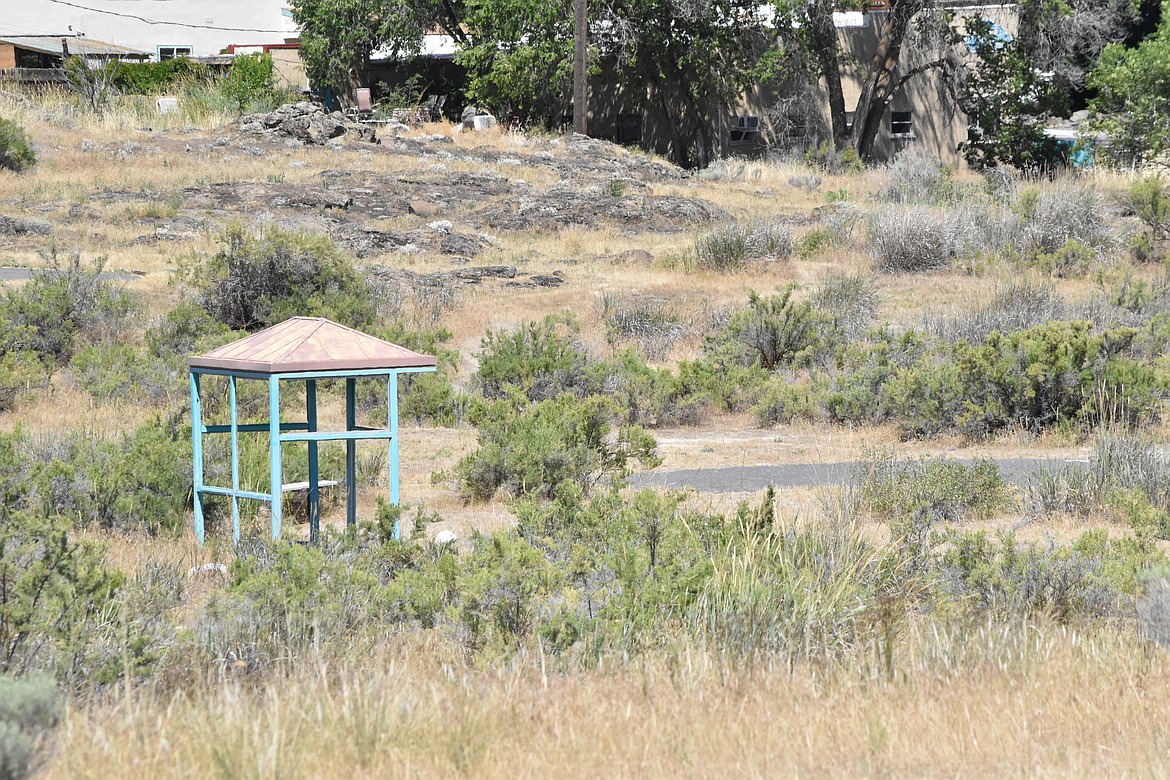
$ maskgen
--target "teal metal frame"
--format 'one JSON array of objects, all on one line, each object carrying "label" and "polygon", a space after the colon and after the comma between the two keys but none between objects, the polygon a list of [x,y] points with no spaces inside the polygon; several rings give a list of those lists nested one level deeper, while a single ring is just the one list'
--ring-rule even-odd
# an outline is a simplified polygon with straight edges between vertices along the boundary
[{"label": "teal metal frame", "polygon": [[[204,497],[209,495],[230,497],[234,543],[241,539],[239,499],[269,502],[271,509],[271,531],[273,540],[280,536],[282,524],[283,475],[282,468],[282,443],[306,442],[308,446],[308,474],[310,540],[316,543],[320,532],[320,505],[318,444],[323,441],[344,441],[346,445],[346,480],[347,526],[356,527],[357,492],[356,475],[356,443],[365,440],[386,440],[388,449],[388,484],[390,503],[396,506],[400,503],[398,378],[401,374],[434,372],[435,367],[420,367],[264,374],[253,372],[191,367],[189,379],[192,421],[194,529],[199,545],[205,541]],[[268,493],[241,490],[239,473],[239,433],[269,433],[270,488]],[[387,429],[364,428],[356,425],[356,378],[387,377]],[[345,431],[319,431],[317,416],[317,383],[318,379],[345,379],[346,427]],[[203,436],[230,433],[231,449],[231,487],[204,484]],[[239,424],[237,410],[237,383],[239,379],[267,381],[270,419],[265,423]],[[202,420],[202,375],[227,376],[231,419],[229,425],[205,425]],[[282,381],[306,381],[305,422],[280,422],[280,385]],[[396,540],[401,536],[397,521],[392,534]]]}]

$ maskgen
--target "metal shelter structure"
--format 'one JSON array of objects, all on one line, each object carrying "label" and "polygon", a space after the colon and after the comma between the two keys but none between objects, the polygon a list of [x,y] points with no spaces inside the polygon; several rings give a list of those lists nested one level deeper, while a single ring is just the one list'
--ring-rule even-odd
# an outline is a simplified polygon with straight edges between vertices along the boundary
[{"label": "metal shelter structure", "polygon": [[[240,541],[240,498],[270,503],[272,538],[280,536],[283,493],[307,488],[311,540],[316,540],[319,533],[321,484],[318,471],[318,443],[326,440],[346,442],[346,477],[347,523],[356,526],[356,442],[366,440],[386,440],[388,447],[388,477],[390,502],[397,506],[400,497],[399,474],[398,381],[399,374],[435,371],[436,357],[423,355],[322,318],[296,317],[207,353],[188,358],[191,402],[194,486],[194,526],[198,543],[204,542],[204,500],[207,495],[230,497],[234,541]],[[240,488],[239,433],[269,433],[270,489],[268,493],[247,491]],[[356,425],[355,390],[357,377],[383,377],[387,378],[387,426],[383,430]],[[319,431],[317,421],[317,380],[345,380],[345,431]],[[231,487],[204,484],[203,440],[206,435],[230,434],[231,450]],[[258,380],[268,383],[269,421],[255,424],[239,424],[237,412],[237,380]],[[201,378],[209,374],[227,377],[230,424],[204,425],[202,411]],[[306,442],[308,447],[308,483],[283,483],[282,443]],[[305,381],[305,421],[282,422],[280,418],[280,394],[281,382]]]}]

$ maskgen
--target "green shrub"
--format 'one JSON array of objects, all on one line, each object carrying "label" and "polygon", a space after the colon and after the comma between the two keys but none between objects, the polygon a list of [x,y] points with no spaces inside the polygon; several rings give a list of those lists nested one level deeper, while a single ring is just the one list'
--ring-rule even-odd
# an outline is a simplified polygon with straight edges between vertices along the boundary
[{"label": "green shrub", "polygon": [[993,332],[982,343],[937,347],[911,367],[900,370],[887,384],[886,395],[892,414],[901,420],[905,433],[925,436],[953,426],[971,435],[983,436],[1013,424],[1035,431],[1061,423],[1091,424],[1108,419],[1132,423],[1150,416],[1162,391],[1153,369],[1121,354],[1135,336],[1135,331],[1117,328],[1097,336],[1088,322],[1055,322],[1009,333]]},{"label": "green shrub", "polygon": [[234,57],[228,73],[221,85],[222,92],[233,102],[240,114],[252,108],[267,109],[271,107],[276,96],[273,61],[269,54],[243,54]]},{"label": "green shrub", "polygon": [[20,287],[6,289],[0,301],[0,353],[12,351],[31,351],[48,361],[65,362],[73,355],[79,338],[93,343],[111,339],[122,331],[135,305],[129,295],[101,277],[104,260],[88,268],[83,266],[78,255],[73,255],[66,266],[55,265],[47,270],[37,272],[28,283]]},{"label": "green shrub", "polygon": [[787,227],[776,224],[763,223],[752,225],[730,224],[703,234],[696,240],[691,257],[694,266],[707,270],[721,272],[738,270],[748,263],[764,259],[784,260],[790,257],[795,248],[795,242],[791,232]]},{"label": "green shrub", "polygon": [[572,315],[550,315],[540,322],[529,322],[510,332],[489,330],[482,341],[476,380],[485,398],[502,399],[518,389],[533,401],[547,400],[566,392],[581,397],[600,392],[599,376],[595,369],[595,363],[584,350],[578,347],[570,335],[578,332],[578,324]]},{"label": "green shrub", "polygon": [[0,169],[6,169],[19,173],[23,172],[35,166],[37,160],[28,138],[23,129],[14,123],[0,117]]},{"label": "green shrub", "polygon": [[84,650],[79,639],[92,621],[101,620],[101,612],[121,583],[121,576],[107,568],[102,550],[91,542],[71,538],[72,521],[62,516],[46,516],[10,507],[0,507],[0,633],[0,673],[24,673],[34,670],[50,669],[67,675],[74,653]]},{"label": "green shrub", "polygon": [[1050,252],[1037,249],[1026,255],[1022,256],[1009,253],[1009,257],[1018,265],[1035,268],[1047,274],[1060,278],[1079,278],[1085,276],[1098,261],[1098,253],[1076,240],[1069,240]]},{"label": "green shrub", "polygon": [[739,412],[749,409],[755,403],[763,387],[769,378],[769,372],[756,364],[742,365],[743,353],[737,346],[728,351],[713,345],[705,349],[708,353],[702,360],[680,362],[676,385],[676,395],[681,398],[705,399],[716,408],[723,411]]},{"label": "green shrub", "polygon": [[827,317],[808,301],[795,299],[795,286],[789,285],[777,296],[761,297],[754,291],[749,292],[748,306],[733,313],[727,326],[723,331],[704,340],[703,350],[708,359],[743,366],[758,365],[769,372],[786,365],[811,360],[817,353],[826,349],[822,336],[822,329],[827,323]]},{"label": "green shrub", "polygon": [[1069,547],[1020,543],[1011,534],[1000,534],[995,540],[983,532],[953,532],[945,538],[948,548],[939,561],[945,593],[967,607],[1003,615],[1028,615],[1045,614],[1065,623],[1082,616],[1100,617],[1118,614],[1136,592],[1138,573],[1165,559],[1151,540],[1129,539],[1109,540],[1104,531],[1090,531]]},{"label": "green shrub", "polygon": [[52,680],[47,677],[35,675],[20,680],[0,675],[0,780],[21,780],[32,775],[36,768],[35,753],[41,737],[56,725],[61,715],[61,696]]},{"label": "green shrub", "polygon": [[513,398],[474,403],[468,417],[478,430],[478,449],[458,462],[456,472],[460,492],[467,500],[487,501],[501,489],[513,496],[533,495],[549,496],[563,483],[573,483],[587,491],[603,479],[623,476],[632,460],[651,466],[657,464],[654,438],[633,425],[619,429],[616,436],[611,436],[612,404],[605,398],[593,395],[582,400],[564,394],[530,406]]},{"label": "green shrub", "polygon": [[151,353],[158,357],[184,357],[203,351],[207,351],[242,337],[243,333],[234,330],[211,316],[205,308],[190,302],[182,302],[148,327],[145,334],[147,345]]},{"label": "green shrub", "polygon": [[122,94],[149,95],[164,93],[181,82],[207,81],[212,77],[208,67],[185,57],[177,57],[160,62],[122,63],[116,76],[115,85]]},{"label": "green shrub", "polygon": [[668,370],[656,370],[648,366],[632,351],[626,349],[604,365],[608,373],[604,383],[604,394],[613,401],[619,416],[627,423],[654,427],[666,425],[697,425],[703,413],[710,404],[710,398],[690,381],[684,370],[677,377]]},{"label": "green shrub", "polygon": [[34,440],[19,431],[0,439],[0,464],[11,476],[5,505],[13,511],[26,511],[37,517],[64,517],[82,525],[92,523],[110,529],[152,533],[172,533],[182,527],[191,497],[191,474],[189,428],[155,419],[118,438],[106,439],[80,434]]},{"label": "green shrub", "polygon": [[276,324],[292,316],[323,316],[356,328],[367,328],[376,321],[376,305],[370,289],[347,258],[323,235],[288,231],[268,224],[252,232],[238,222],[226,227],[221,237],[221,249],[212,257],[185,269],[186,280],[196,288],[199,302],[215,320],[235,330],[255,331]]},{"label": "green shrub", "polygon": [[864,165],[856,151],[851,147],[839,151],[835,150],[830,143],[826,141],[808,149],[805,154],[805,160],[811,166],[828,173],[835,175],[850,173],[858,173],[864,170]]},{"label": "green shrub", "polygon": [[312,650],[351,641],[354,631],[363,626],[382,625],[407,617],[386,587],[362,561],[353,561],[353,549],[326,534],[321,546],[308,547],[291,542],[253,541],[240,546],[231,568],[231,584],[226,591],[216,592],[195,626],[196,649],[209,661],[228,659],[256,672],[265,669],[280,659],[295,659]]},{"label": "green shrub", "polygon": [[147,349],[129,344],[86,345],[75,353],[70,364],[70,372],[74,380],[93,397],[108,400],[139,400],[160,401],[182,396],[186,388],[185,372],[177,361],[168,361],[151,354]]},{"label": "green shrub", "polygon": [[1141,177],[1132,183],[1125,199],[1125,204],[1130,211],[1141,219],[1158,239],[1170,237],[1170,192],[1161,174]]},{"label": "green shrub", "polygon": [[795,381],[790,377],[779,375],[770,378],[762,387],[752,409],[758,422],[765,426],[780,424],[788,424],[800,420],[815,420],[822,416],[824,408],[824,394],[825,390],[823,382],[803,382]]},{"label": "green shrub", "polygon": [[982,458],[969,465],[945,458],[900,459],[888,453],[869,458],[857,467],[855,477],[860,489],[862,505],[884,517],[896,520],[923,513],[930,517],[943,520],[986,519],[1012,508],[1014,504],[1011,487],[1002,477],[994,461]]},{"label": "green shrub", "polygon": [[30,350],[0,352],[0,412],[9,410],[15,406],[21,395],[46,387],[50,381],[52,370],[36,353]]}]

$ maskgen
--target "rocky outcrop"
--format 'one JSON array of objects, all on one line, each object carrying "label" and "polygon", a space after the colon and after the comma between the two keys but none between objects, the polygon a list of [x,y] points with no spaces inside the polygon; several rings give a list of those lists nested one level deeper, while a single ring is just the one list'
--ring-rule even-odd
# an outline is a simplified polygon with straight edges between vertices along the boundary
[{"label": "rocky outcrop", "polygon": [[51,223],[42,220],[21,218],[10,216],[0,215],[0,235],[48,235],[52,232]]},{"label": "rocky outcrop", "polygon": [[278,134],[299,140],[307,144],[323,145],[329,140],[348,135],[365,142],[378,143],[372,126],[348,120],[341,112],[327,113],[322,106],[305,101],[292,104],[286,104],[267,114],[256,114],[243,117],[239,121],[239,132]]}]

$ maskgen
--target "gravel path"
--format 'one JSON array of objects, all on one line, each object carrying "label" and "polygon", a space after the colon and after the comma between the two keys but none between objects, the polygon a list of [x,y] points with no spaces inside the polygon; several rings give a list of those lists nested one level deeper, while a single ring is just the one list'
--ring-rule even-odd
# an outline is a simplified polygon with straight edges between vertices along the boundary
[{"label": "gravel path", "polygon": [[[633,476],[631,485],[636,488],[669,488],[690,487],[704,493],[749,493],[761,490],[771,484],[777,487],[802,487],[848,483],[859,462],[836,462],[838,463],[790,464],[642,472]],[[1087,468],[1089,461],[1085,459],[1015,458],[995,460],[1004,478],[1019,485],[1026,485],[1040,467],[1056,468],[1065,465]],[[975,461],[968,459],[954,459],[961,463],[970,464]]]}]

